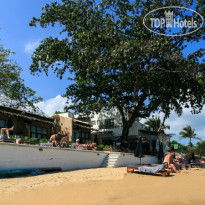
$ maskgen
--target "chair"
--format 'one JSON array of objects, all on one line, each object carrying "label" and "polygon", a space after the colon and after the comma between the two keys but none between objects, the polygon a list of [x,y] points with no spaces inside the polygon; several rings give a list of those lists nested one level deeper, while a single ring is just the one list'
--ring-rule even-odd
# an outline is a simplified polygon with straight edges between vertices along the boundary
[{"label": "chair", "polygon": [[142,165],[128,165],[127,168],[127,173],[130,172],[144,173],[153,174],[159,174],[163,176],[164,177],[169,176],[171,172],[171,170],[166,170],[168,169],[164,167],[167,165],[163,164],[146,164]]}]

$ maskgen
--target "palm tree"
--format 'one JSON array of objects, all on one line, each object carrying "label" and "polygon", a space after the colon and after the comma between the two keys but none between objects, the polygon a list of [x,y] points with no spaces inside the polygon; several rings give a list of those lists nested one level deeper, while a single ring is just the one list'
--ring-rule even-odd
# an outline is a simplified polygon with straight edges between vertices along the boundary
[{"label": "palm tree", "polygon": [[185,127],[184,127],[180,133],[178,133],[182,136],[180,136],[180,140],[184,138],[189,138],[190,142],[189,140],[189,147],[193,146],[192,145],[191,140],[192,139],[202,140],[198,137],[196,137],[195,129],[192,129],[190,125],[189,125]]},{"label": "palm tree", "polygon": [[158,116],[154,116],[156,117],[149,118],[145,123],[146,127],[144,128],[147,130],[151,130],[151,129],[156,132],[163,131],[163,133],[165,129],[170,129],[170,126],[168,125],[164,125],[164,122],[163,124]]}]

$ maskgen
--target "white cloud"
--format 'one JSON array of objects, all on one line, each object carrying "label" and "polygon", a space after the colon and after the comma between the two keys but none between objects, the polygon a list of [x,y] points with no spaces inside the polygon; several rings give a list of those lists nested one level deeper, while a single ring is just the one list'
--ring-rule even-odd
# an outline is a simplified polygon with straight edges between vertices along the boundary
[{"label": "white cloud", "polygon": [[40,40],[35,40],[37,41],[33,41],[29,42],[25,45],[24,52],[30,54],[36,49],[34,48],[37,48],[40,43]]},{"label": "white cloud", "polygon": [[[197,137],[199,137],[203,140],[205,140],[205,128],[204,124],[205,120],[205,105],[204,108],[201,113],[197,114],[193,114],[191,113],[191,109],[184,108],[183,110],[183,114],[179,117],[178,116],[175,112],[172,112],[170,116],[164,123],[170,125],[170,130],[166,130],[166,133],[170,133],[170,134],[174,133],[174,134],[171,140],[176,140],[183,144],[188,144],[188,140],[179,140],[179,133],[182,129],[188,125],[190,125],[194,130],[195,128],[195,132],[197,135]],[[163,114],[159,114],[161,120],[162,120],[164,116]],[[141,123],[143,123],[147,120],[143,119],[142,118]],[[193,139],[193,143],[195,143],[198,141],[194,140]]]},{"label": "white cloud", "polygon": [[61,111],[63,112],[66,105],[67,98],[63,98],[62,96],[58,95],[54,98],[52,98],[45,101],[41,102],[36,105],[37,106],[45,113],[45,115],[52,115],[56,112],[54,111]]}]

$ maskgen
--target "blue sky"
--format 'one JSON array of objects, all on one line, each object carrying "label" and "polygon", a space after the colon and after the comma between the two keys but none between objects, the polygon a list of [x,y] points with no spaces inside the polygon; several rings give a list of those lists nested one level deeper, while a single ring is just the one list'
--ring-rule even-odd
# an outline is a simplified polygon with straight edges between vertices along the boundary
[{"label": "blue sky", "polygon": [[[37,92],[37,96],[41,96],[45,100],[38,105],[46,114],[51,115],[54,111],[58,110],[62,111],[66,100],[59,95],[64,95],[68,82],[65,76],[63,80],[59,80],[51,71],[48,78],[44,74],[40,74],[40,77],[31,75],[30,72],[29,67],[31,63],[31,55],[42,39],[51,35],[54,36],[58,35],[59,31],[57,27],[44,29],[39,26],[30,28],[29,23],[32,17],[39,17],[41,13],[41,8],[47,3],[53,2],[50,0],[11,0],[3,1],[0,1],[0,42],[5,48],[10,49],[16,53],[16,54],[10,57],[15,60],[22,69],[23,67],[22,77],[25,81],[25,84]],[[191,115],[190,110],[184,108],[184,114],[179,118],[173,113],[167,121],[167,124],[171,125],[171,130],[167,133],[175,133],[176,136],[172,138],[178,140],[177,133],[184,127],[189,124],[194,128],[199,137],[205,137],[205,130],[204,126],[205,118],[205,113],[204,109],[200,115]],[[203,40],[198,43],[190,44],[185,51],[185,55],[192,51],[196,50],[201,47],[205,48],[205,43]],[[181,142],[187,144],[187,141],[182,140]]]},{"label": "blue sky", "polygon": [[31,55],[35,47],[37,47],[41,40],[50,35],[58,35],[58,32],[56,28],[43,29],[39,27],[30,27],[29,23],[32,17],[39,17],[41,13],[41,8],[47,3],[52,1],[34,0],[9,0],[5,1],[0,1],[0,28],[1,26],[0,34],[1,44],[6,48],[8,48],[15,52],[16,54],[10,57],[13,59],[23,68],[22,77],[25,81],[25,84],[30,87],[36,91],[38,96],[42,96],[45,101],[59,94],[63,94],[69,82],[66,79],[60,80],[55,77],[55,76],[51,71],[48,78],[43,74],[39,77],[31,75],[29,69],[31,62]]}]

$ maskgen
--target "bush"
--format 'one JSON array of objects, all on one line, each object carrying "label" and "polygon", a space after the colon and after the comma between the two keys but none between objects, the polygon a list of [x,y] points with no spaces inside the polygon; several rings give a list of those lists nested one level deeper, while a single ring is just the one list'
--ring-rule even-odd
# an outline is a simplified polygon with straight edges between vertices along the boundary
[{"label": "bush", "polygon": [[102,145],[98,145],[97,148],[102,149],[104,148],[104,145],[100,144]]},{"label": "bush", "polygon": [[105,145],[104,148],[112,148],[112,145]]},{"label": "bush", "polygon": [[41,143],[45,143],[49,141],[48,139],[40,139],[39,143],[40,142]]},{"label": "bush", "polygon": [[27,140],[30,142],[38,142],[38,138],[31,138]]},{"label": "bush", "polygon": [[29,137],[27,136],[25,136],[24,139],[25,141],[29,141]]}]

